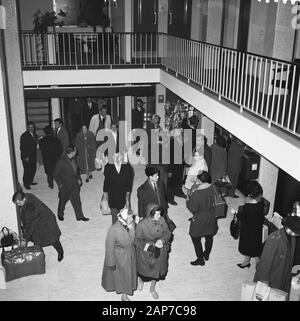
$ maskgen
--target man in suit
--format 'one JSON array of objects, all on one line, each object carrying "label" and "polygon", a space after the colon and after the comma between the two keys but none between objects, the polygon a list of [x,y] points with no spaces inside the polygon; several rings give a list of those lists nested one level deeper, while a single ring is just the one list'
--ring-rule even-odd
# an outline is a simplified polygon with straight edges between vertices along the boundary
[{"label": "man in suit", "polygon": [[58,161],[62,154],[63,148],[61,143],[60,140],[52,135],[52,128],[49,126],[45,126],[43,130],[46,136],[42,138],[39,142],[39,146],[41,150],[42,154],[43,161],[45,173],[46,173],[47,177],[48,186],[52,189],[53,189],[53,174],[55,167],[57,161]]},{"label": "man in suit", "polygon": [[34,123],[30,121],[27,125],[27,130],[21,135],[20,140],[20,144],[21,158],[23,165],[24,170],[23,179],[23,184],[26,189],[31,189],[30,185],[37,185],[33,181],[36,172],[37,154],[37,145],[38,139],[35,130],[36,128]]},{"label": "man in suit", "polygon": [[110,129],[111,123],[111,119],[110,115],[107,114],[107,110],[104,104],[102,107],[100,104],[99,109],[99,113],[93,116],[91,119],[89,126],[89,130],[93,133],[96,138],[96,146],[97,148],[104,143],[104,141],[101,137],[100,133],[102,129]]},{"label": "man in suit", "polygon": [[144,115],[145,111],[143,107],[144,102],[140,99],[137,99],[136,103],[136,107],[132,110],[132,129],[140,128],[141,130],[143,127],[144,119]]},{"label": "man in suit", "polygon": [[79,168],[75,158],[77,151],[74,146],[69,146],[66,150],[66,154],[61,157],[56,164],[54,172],[54,178],[58,186],[59,190],[58,196],[59,198],[58,211],[58,219],[62,221],[64,220],[64,211],[66,203],[70,200],[75,212],[76,219],[79,221],[88,221],[89,219],[84,216],[82,210],[82,205],[80,197],[80,188],[82,184],[81,178],[79,174]]},{"label": "man in suit", "polygon": [[87,124],[87,127],[90,123],[91,117],[98,113],[98,109],[97,104],[93,102],[91,97],[87,97],[86,103],[83,105],[82,114],[82,123]]},{"label": "man in suit", "polygon": [[62,154],[63,156],[66,152],[66,150],[70,143],[69,137],[69,133],[67,131],[63,126],[63,122],[62,119],[58,118],[57,117],[54,121],[55,126],[54,137],[57,137],[60,141],[63,147],[63,151]]},{"label": "man in suit", "polygon": [[148,178],[137,190],[138,204],[138,216],[143,219],[146,215],[146,209],[147,205],[152,203],[159,205],[163,208],[164,213],[167,213],[168,205],[165,192],[165,187],[163,182],[159,178],[159,174],[160,172],[158,168],[153,166],[146,166],[145,173]]},{"label": "man in suit", "polygon": [[44,247],[52,245],[58,253],[58,261],[62,261],[64,254],[63,249],[60,240],[61,232],[58,226],[54,213],[40,200],[35,196],[33,194],[25,193],[21,191],[17,191],[12,198],[13,203],[20,207],[20,217],[23,227],[23,237],[25,240],[25,245],[30,241],[39,246]]}]

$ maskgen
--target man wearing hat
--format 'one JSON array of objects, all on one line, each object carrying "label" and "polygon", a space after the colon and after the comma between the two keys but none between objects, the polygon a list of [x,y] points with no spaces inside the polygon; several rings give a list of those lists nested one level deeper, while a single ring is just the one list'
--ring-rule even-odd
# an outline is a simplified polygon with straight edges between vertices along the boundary
[{"label": "man wearing hat", "polygon": [[267,239],[259,262],[257,266],[254,278],[254,282],[260,281],[265,282],[272,288],[276,288],[284,291],[288,293],[290,289],[292,276],[291,271],[292,271],[295,249],[296,237],[300,235],[300,217],[295,215],[288,215],[282,222],[284,227],[272,233]]}]

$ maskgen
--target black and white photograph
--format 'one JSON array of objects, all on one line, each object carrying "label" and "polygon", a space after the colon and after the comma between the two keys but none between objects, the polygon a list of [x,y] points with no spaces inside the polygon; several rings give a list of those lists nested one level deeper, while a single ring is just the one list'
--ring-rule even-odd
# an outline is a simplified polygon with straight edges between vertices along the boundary
[{"label": "black and white photograph", "polygon": [[113,317],[180,316],[201,317],[201,303],[239,301],[300,301],[300,0],[0,0],[0,168],[0,301],[81,301],[99,303],[96,315]]}]

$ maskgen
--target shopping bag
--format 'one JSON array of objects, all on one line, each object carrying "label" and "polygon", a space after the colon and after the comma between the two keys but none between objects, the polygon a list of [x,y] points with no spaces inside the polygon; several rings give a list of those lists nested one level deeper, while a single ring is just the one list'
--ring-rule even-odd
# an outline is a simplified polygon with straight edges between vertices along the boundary
[{"label": "shopping bag", "polygon": [[258,281],[254,290],[252,301],[267,301],[269,300],[269,296],[271,289],[266,283]]}]

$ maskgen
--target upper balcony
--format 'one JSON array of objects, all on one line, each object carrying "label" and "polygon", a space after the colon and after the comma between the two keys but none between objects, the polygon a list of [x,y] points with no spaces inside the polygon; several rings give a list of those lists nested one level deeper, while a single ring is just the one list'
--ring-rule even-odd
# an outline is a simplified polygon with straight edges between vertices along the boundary
[{"label": "upper balcony", "polygon": [[[185,39],[161,33],[130,33],[64,32],[50,32],[46,34],[40,35],[25,31],[21,33],[24,86],[57,85],[79,84],[77,79],[68,83],[64,77],[66,71],[72,71],[72,78],[75,70],[88,71],[91,75],[97,70],[107,71],[104,77],[97,78],[98,84],[111,84],[111,77],[107,76],[109,72],[118,72],[122,77],[122,72],[126,73],[127,78],[117,77],[114,83],[132,83],[159,82],[171,90],[176,91],[186,88],[181,92],[181,97],[197,108],[207,116],[234,134],[234,128],[229,126],[230,120],[234,121],[234,116],[238,116],[235,121],[242,122],[251,120],[253,125],[258,125],[263,129],[263,133],[272,134],[281,139],[281,143],[271,146],[266,142],[258,147],[248,144],[267,158],[300,180],[300,170],[299,165],[294,165],[291,161],[288,166],[282,166],[284,160],[277,162],[278,154],[265,153],[266,148],[277,148],[285,143],[291,143],[299,160],[300,114],[299,104],[300,92],[300,65],[221,47],[197,41]],[[210,102],[214,101],[219,103],[219,109],[215,109],[211,106],[204,106],[204,99],[202,104],[186,94],[190,88],[210,98]],[[60,80],[56,83],[45,80],[49,74],[37,77],[36,69],[45,72],[52,70],[58,71],[64,69],[59,74]],[[87,77],[81,78],[85,74],[80,73],[82,85],[95,84]],[[136,79],[133,67],[138,71],[143,70],[143,76]],[[149,71],[161,70],[160,74],[154,74]],[[256,137],[252,142],[257,143],[261,139]],[[228,108],[231,112],[225,121]],[[249,131],[248,136],[256,133]],[[130,74],[133,81],[128,81]],[[296,167],[291,171],[286,169]],[[253,128],[257,134],[260,132]],[[35,70],[34,74],[29,74]]]}]

